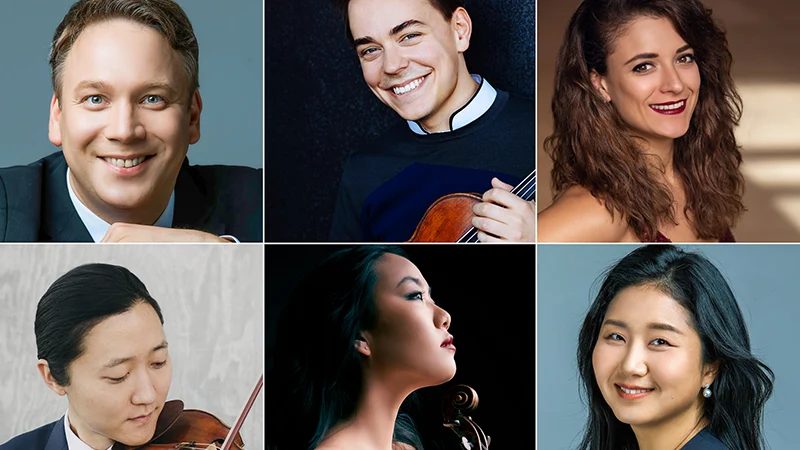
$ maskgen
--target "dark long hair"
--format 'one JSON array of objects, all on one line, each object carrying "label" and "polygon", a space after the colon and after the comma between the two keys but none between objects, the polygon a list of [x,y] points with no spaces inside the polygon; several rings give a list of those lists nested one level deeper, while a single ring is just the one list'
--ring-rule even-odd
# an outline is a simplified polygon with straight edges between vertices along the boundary
[{"label": "dark long hair", "polygon": [[680,36],[694,49],[702,85],[687,134],[675,140],[673,161],[675,172],[682,181],[686,196],[685,212],[699,239],[718,239],[724,236],[744,210],[742,200],[744,181],[739,169],[742,159],[740,149],[735,140],[734,129],[741,117],[742,104],[730,72],[732,61],[725,34],[712,19],[711,12],[697,0],[585,0],[572,16],[557,60],[552,108],[555,132],[545,140],[544,147],[553,161],[552,184],[556,197],[572,186],[582,186],[603,203],[612,215],[621,214],[642,241],[654,241],[660,223],[667,221],[676,222],[672,194],[666,185],[653,176],[653,161],[644,154],[638,139],[631,135],[628,127],[614,107],[605,101],[593,85],[590,77],[593,70],[604,76],[607,72],[606,62],[618,39],[632,21],[641,17],[667,18],[672,23]]},{"label": "dark long hair", "polygon": [[774,373],[751,353],[750,338],[739,306],[725,278],[711,262],[700,254],[687,252],[670,245],[650,245],[635,250],[622,259],[608,272],[580,330],[577,357],[583,392],[588,405],[589,415],[580,450],[638,450],[638,444],[630,426],[618,420],[604,399],[595,378],[592,356],[605,315],[612,300],[623,290],[632,286],[650,285],[670,296],[686,310],[692,326],[700,336],[704,363],[719,362],[713,397],[704,400],[702,413],[709,422],[708,429],[731,450],[748,450],[763,449],[765,444],[761,430],[764,406],[773,389]]},{"label": "dark long hair", "polygon": [[361,331],[370,329],[375,325],[376,315],[373,293],[378,275],[374,267],[387,252],[408,258],[402,249],[389,246],[368,245],[347,248],[336,252],[323,261],[304,278],[294,292],[278,326],[272,368],[267,374],[265,384],[267,408],[266,435],[268,449],[314,449],[333,427],[353,417],[363,385],[361,355],[355,348],[354,343]]}]

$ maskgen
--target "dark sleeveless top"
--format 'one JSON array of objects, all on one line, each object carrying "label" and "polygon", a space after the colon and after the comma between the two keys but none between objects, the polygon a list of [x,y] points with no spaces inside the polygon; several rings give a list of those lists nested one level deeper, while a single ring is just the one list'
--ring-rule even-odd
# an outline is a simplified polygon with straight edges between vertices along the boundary
[{"label": "dark sleeveless top", "polygon": [[[727,243],[736,242],[734,237],[730,229],[728,229],[723,237],[718,242]],[[662,243],[671,243],[672,241],[660,232],[658,232],[656,238],[653,242]]]}]

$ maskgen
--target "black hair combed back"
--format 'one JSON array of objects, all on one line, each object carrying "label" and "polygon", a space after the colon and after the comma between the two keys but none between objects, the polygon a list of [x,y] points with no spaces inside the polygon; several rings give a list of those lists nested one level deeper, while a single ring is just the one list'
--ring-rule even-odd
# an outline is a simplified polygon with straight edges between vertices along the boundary
[{"label": "black hair combed back", "polygon": [[712,386],[713,396],[704,400],[704,412],[710,431],[731,450],[752,450],[765,448],[762,424],[765,403],[772,394],[774,375],[770,368],[756,358],[751,352],[750,339],[741,310],[723,274],[705,257],[697,253],[686,252],[672,245],[651,245],[638,248],[623,258],[607,272],[599,292],[586,316],[580,332],[577,356],[583,391],[588,405],[589,415],[580,448],[582,450],[638,450],[638,444],[630,426],[617,419],[603,397],[594,375],[592,355],[604,317],[612,300],[624,289],[634,286],[650,285],[669,295],[687,311],[691,324],[700,336],[704,363],[719,362],[719,370]]},{"label": "black hair combed back", "polygon": [[139,303],[144,302],[152,306],[163,325],[163,318],[159,305],[150,295],[144,284],[126,268],[109,264],[93,263],[79,266],[69,271],[57,279],[48,289],[39,301],[34,324],[38,358],[47,360],[51,372],[55,380],[62,386],[68,386],[70,382],[68,366],[83,353],[83,340],[88,332],[96,325],[108,317],[124,313]]}]

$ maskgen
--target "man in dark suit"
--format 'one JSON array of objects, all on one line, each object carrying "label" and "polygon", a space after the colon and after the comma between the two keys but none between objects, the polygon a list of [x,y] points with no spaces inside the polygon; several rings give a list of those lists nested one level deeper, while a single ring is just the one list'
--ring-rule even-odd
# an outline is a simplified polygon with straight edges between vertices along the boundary
[{"label": "man in dark suit", "polygon": [[191,242],[263,241],[262,211],[263,205],[262,169],[226,166],[190,166],[186,157],[189,145],[199,141],[202,101],[198,88],[198,44],[187,15],[174,1],[80,1],[74,4],[54,33],[50,58],[54,94],[50,105],[49,140],[63,150],[27,166],[0,169],[0,241]]}]

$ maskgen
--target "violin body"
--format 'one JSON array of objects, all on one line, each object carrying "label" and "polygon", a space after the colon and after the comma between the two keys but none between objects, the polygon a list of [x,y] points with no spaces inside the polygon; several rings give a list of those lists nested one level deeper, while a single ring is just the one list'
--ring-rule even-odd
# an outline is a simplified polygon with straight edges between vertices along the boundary
[{"label": "violin body", "polygon": [[[136,450],[181,449],[185,450],[200,449],[206,449],[209,445],[214,444],[221,448],[230,428],[214,415],[205,411],[193,409],[184,410],[182,400],[171,400],[166,403],[158,419],[155,433],[153,439],[144,445],[131,447],[117,442],[111,450]],[[244,443],[238,431],[229,448],[239,450],[244,449]]]},{"label": "violin body", "polygon": [[[429,207],[419,222],[414,233],[407,242],[439,242],[474,243],[479,242],[477,236],[478,230],[472,226],[471,221],[474,216],[473,207],[476,203],[482,202],[482,196],[471,193],[455,193],[440,197]],[[511,192],[526,201],[530,201],[534,196],[536,191],[536,170],[534,169],[520,184],[513,188]]]},{"label": "violin body", "polygon": [[476,194],[466,193],[456,193],[443,196],[433,203],[427,210],[418,224],[414,233],[408,242],[457,242],[472,228],[471,221],[474,216],[472,209],[474,205],[481,202],[482,198]]}]

